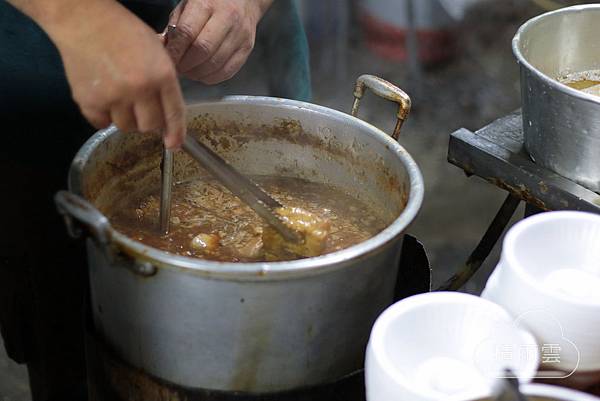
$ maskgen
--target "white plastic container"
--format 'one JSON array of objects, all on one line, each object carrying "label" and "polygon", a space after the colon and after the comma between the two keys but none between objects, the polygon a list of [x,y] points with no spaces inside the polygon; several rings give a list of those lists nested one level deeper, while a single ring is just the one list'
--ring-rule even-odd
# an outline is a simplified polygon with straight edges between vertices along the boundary
[{"label": "white plastic container", "polygon": [[[365,377],[368,401],[427,400],[451,399],[456,400],[472,400],[489,396],[494,380],[503,376],[503,368],[510,367],[523,382],[528,382],[536,373],[539,359],[538,348],[533,336],[516,325],[508,313],[496,304],[468,294],[444,292],[417,295],[394,304],[379,317],[372,330],[366,356]],[[503,358],[511,351],[512,357]]]},{"label": "white plastic container", "polygon": [[564,376],[576,372],[600,370],[600,216],[581,212],[566,212],[562,211],[541,214],[526,219],[514,226],[505,237],[501,261],[489,280],[482,296],[504,307],[535,335],[541,347],[541,359],[540,370],[545,371],[560,370]]}]

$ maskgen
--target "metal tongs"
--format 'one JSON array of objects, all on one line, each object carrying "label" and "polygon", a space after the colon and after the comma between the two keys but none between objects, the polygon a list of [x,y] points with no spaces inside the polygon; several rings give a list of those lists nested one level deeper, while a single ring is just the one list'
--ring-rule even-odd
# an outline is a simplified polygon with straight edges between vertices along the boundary
[{"label": "metal tongs", "polygon": [[159,221],[160,229],[160,233],[164,235],[168,234],[170,226],[171,207],[172,199],[173,174],[174,162],[174,156],[173,151],[163,147],[161,165],[161,185],[160,208]]},{"label": "metal tongs", "polygon": [[[169,231],[172,196],[173,175],[174,161],[174,155],[172,150],[167,149],[163,146],[161,165],[161,189],[160,204],[159,227],[160,233],[165,236]],[[166,47],[168,41],[171,35],[176,29],[176,25],[169,24],[166,29],[163,36],[163,43]]]},{"label": "metal tongs", "polygon": [[528,401],[528,399],[520,390],[519,386],[519,382],[513,372],[509,369],[504,369],[504,377],[498,379],[495,384],[492,393],[492,399],[495,401]]},{"label": "metal tongs", "polygon": [[[298,242],[302,240],[299,233],[285,225],[275,210],[283,206],[253,182],[230,165],[212,150],[194,138],[189,129],[182,148],[206,170],[219,180],[221,184],[244,202],[288,241]],[[172,153],[166,149],[163,153],[161,200],[161,231],[164,233],[168,232],[169,222],[172,184],[173,164]]]},{"label": "metal tongs", "polygon": [[[283,206],[266,193],[249,179],[237,171],[213,151],[195,139],[191,135],[187,135],[182,147],[188,153],[216,178],[230,191],[248,205],[262,218],[282,235],[287,241],[298,242],[302,240],[299,234],[284,224],[275,210]],[[160,209],[160,232],[164,235],[169,232],[172,196],[174,160],[174,152],[163,147],[161,166],[161,186]],[[168,25],[164,35],[164,44],[166,45],[170,37],[176,29],[176,25]]]}]

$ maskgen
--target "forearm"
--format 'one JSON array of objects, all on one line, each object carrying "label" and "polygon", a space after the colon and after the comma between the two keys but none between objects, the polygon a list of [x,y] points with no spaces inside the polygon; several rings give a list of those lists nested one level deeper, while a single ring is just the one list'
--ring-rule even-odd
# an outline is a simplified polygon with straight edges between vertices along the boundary
[{"label": "forearm", "polygon": [[67,16],[72,12],[76,11],[76,8],[80,7],[82,3],[94,2],[98,0],[88,0],[83,2],[76,0],[6,0],[11,4],[18,9],[31,18],[42,27],[52,25],[60,24],[61,20]]},{"label": "forearm", "polygon": [[114,0],[6,0],[11,4],[36,22],[50,37],[55,43],[67,40],[84,24],[97,24],[108,19],[115,17],[115,12],[120,13],[128,11]]}]

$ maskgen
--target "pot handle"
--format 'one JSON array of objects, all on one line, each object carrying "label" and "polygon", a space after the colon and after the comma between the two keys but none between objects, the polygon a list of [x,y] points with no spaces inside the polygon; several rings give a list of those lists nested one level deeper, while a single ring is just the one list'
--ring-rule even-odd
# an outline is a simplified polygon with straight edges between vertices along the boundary
[{"label": "pot handle", "polygon": [[371,89],[375,95],[399,104],[397,116],[397,122],[392,137],[398,141],[401,128],[411,109],[411,99],[404,91],[387,81],[381,78],[371,75],[366,74],[361,76],[357,79],[354,91],[354,102],[352,108],[351,115],[357,117],[360,101],[364,94],[367,88]]},{"label": "pot handle", "polygon": [[59,191],[55,196],[55,203],[58,211],[64,218],[67,230],[70,236],[74,238],[80,238],[82,235],[82,227],[88,230],[94,239],[101,245],[105,246],[109,244],[110,240],[110,224],[108,219],[92,204],[83,198],[68,191]]},{"label": "pot handle", "polygon": [[101,213],[95,206],[80,196],[68,191],[59,191],[55,196],[55,203],[58,211],[64,218],[67,230],[70,236],[74,238],[80,238],[83,233],[83,229],[87,230],[95,241],[105,252],[106,256],[111,263],[121,263],[136,274],[146,277],[156,274],[157,269],[152,263],[142,260],[136,260],[129,258],[118,252],[110,246],[110,237],[111,227],[108,218]]}]

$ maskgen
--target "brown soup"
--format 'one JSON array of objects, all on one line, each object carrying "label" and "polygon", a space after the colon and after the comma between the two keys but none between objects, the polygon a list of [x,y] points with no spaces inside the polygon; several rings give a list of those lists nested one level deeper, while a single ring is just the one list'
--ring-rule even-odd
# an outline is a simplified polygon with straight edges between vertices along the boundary
[{"label": "brown soup", "polygon": [[[250,262],[290,260],[300,258],[287,252],[266,252],[263,241],[264,223],[253,211],[213,179],[203,178],[174,185],[170,233],[164,236],[158,235],[159,197],[158,191],[130,204],[119,211],[108,212],[114,228],[126,235],[147,245],[175,254],[225,262]],[[343,249],[367,240],[385,228],[386,224],[376,211],[350,195],[328,185],[295,178],[258,176],[251,178],[273,197],[286,207],[301,208],[328,223],[328,234],[324,240],[321,255]]]}]

